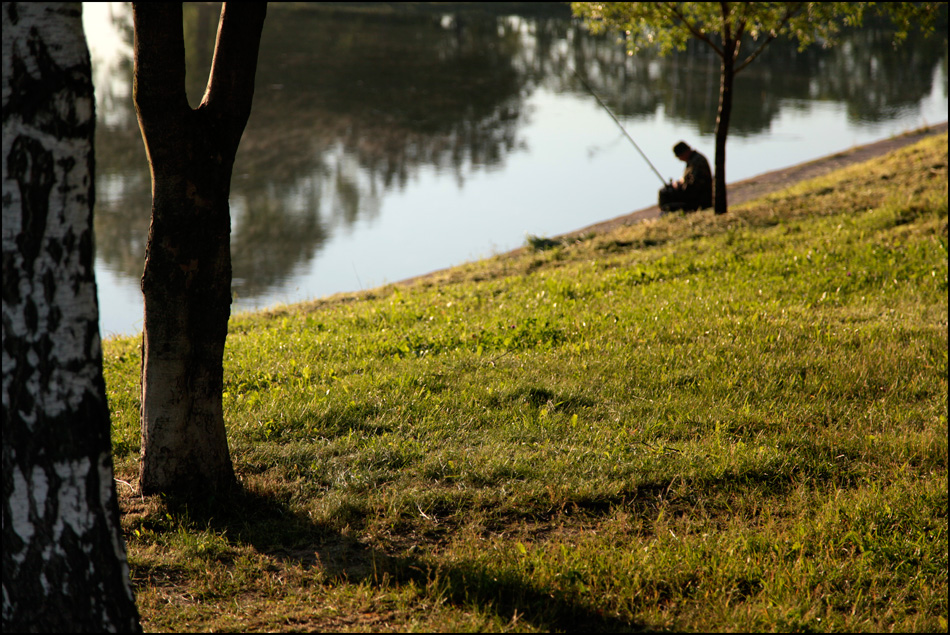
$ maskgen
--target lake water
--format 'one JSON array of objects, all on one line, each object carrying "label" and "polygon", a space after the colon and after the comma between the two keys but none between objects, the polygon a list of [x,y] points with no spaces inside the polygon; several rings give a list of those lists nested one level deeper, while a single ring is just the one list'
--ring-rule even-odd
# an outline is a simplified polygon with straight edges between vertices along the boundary
[{"label": "lake water", "polygon": [[[272,2],[264,27],[254,106],[234,168],[231,196],[234,312],[373,287],[522,246],[527,235],[554,236],[655,204],[660,179],[577,77],[575,68],[605,101],[665,180],[683,173],[670,148],[682,138],[712,159],[719,76],[718,59],[698,46],[664,59],[648,53],[628,58],[612,37],[592,38],[560,8],[531,3],[520,16],[480,11],[332,10],[320,5],[296,9]],[[735,105],[727,150],[728,183],[948,120],[948,56],[945,24],[931,40],[913,39],[895,52],[888,34],[872,27],[847,35],[839,48],[798,51],[778,42],[737,77]],[[97,142],[96,266],[103,336],[137,333],[142,325],[141,277],[150,211],[149,173],[131,98],[131,11],[127,3],[84,3],[84,20],[93,60],[98,112]],[[185,3],[189,96],[195,106],[204,88],[217,24],[217,7]]]}]

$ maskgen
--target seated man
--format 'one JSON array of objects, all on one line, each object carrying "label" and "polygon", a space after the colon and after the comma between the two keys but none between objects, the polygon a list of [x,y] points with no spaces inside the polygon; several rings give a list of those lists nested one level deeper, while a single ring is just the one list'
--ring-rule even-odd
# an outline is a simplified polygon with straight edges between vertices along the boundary
[{"label": "seated man", "polygon": [[711,207],[713,182],[710,166],[706,158],[681,140],[673,148],[674,153],[679,159],[687,164],[682,178],[661,190],[659,196],[659,203],[662,211],[692,211]]}]

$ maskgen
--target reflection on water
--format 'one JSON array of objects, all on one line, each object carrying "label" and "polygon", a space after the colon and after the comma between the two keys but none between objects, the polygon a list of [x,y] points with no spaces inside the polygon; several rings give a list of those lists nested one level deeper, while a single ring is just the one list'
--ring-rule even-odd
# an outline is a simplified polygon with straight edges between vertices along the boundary
[{"label": "reflection on water", "polygon": [[[262,42],[254,107],[235,164],[231,199],[235,310],[305,299],[401,279],[520,245],[526,234],[555,235],[653,204],[660,183],[573,73],[582,73],[663,173],[674,178],[682,171],[669,149],[681,137],[712,156],[719,73],[718,60],[698,45],[670,58],[627,57],[612,37],[592,38],[558,5],[529,4],[529,12],[514,17],[480,9],[415,11],[392,9],[349,11],[274,3],[269,9]],[[804,51],[778,43],[738,77],[728,156],[729,182],[947,119],[947,38],[943,37],[893,50],[888,33],[868,28],[849,35],[838,49]],[[99,121],[97,132],[97,263],[103,334],[133,332],[141,327],[140,279],[151,204],[148,170],[131,100],[131,19],[128,4],[86,4],[86,26],[93,57]],[[189,98],[194,106],[203,92],[217,24],[217,6],[190,2],[185,8]]]}]

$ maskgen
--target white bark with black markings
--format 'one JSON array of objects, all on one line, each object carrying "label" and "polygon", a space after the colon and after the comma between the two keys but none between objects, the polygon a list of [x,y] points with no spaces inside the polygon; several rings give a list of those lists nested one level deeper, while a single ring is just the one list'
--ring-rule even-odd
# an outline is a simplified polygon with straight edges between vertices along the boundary
[{"label": "white bark with black markings", "polygon": [[80,3],[2,3],[3,124],[2,139],[2,325],[3,493],[2,618],[4,631],[45,631],[88,632],[140,630],[119,521],[112,466],[109,414],[103,379],[93,255],[92,213],[94,198],[93,159],[94,103],[89,55],[82,27]]}]

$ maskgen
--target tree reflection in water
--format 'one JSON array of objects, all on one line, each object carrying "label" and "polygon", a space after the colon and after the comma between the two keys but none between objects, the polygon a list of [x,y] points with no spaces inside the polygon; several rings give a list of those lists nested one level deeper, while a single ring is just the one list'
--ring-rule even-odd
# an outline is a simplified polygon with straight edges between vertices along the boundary
[{"label": "tree reflection in water", "polygon": [[[529,12],[516,17],[474,7],[450,9],[445,5],[413,11],[391,4],[356,10],[335,6],[272,3],[264,29],[254,106],[236,161],[232,186],[232,244],[235,297],[246,300],[267,294],[304,269],[335,236],[378,221],[386,196],[405,189],[424,170],[454,181],[459,188],[481,171],[501,171],[512,156],[528,151],[523,133],[533,117],[527,102],[540,87],[555,94],[587,94],[573,69],[584,77],[617,115],[628,121],[652,121],[659,114],[703,135],[713,133],[718,95],[718,61],[698,45],[664,59],[646,53],[629,58],[613,37],[590,37],[563,5],[536,3],[516,6]],[[895,52],[889,34],[871,27],[847,35],[838,49],[798,51],[779,42],[738,77],[731,139],[766,135],[783,108],[807,108],[816,101],[845,102],[851,120],[862,122],[885,120],[929,95],[937,67],[946,79],[947,51],[945,35],[934,41],[913,41]],[[97,113],[97,260],[135,285],[141,275],[150,206],[150,186],[144,152],[131,100],[129,56],[96,67]],[[203,93],[217,24],[218,6],[188,2],[185,12],[189,100],[195,106]],[[131,49],[131,22],[124,5],[114,7],[114,26]]]}]

